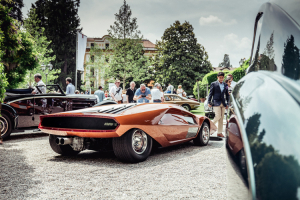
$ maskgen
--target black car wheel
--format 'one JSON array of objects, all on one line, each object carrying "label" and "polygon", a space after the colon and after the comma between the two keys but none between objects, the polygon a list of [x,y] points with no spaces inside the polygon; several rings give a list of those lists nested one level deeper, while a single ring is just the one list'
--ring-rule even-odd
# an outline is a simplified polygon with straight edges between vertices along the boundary
[{"label": "black car wheel", "polygon": [[192,110],[191,109],[191,108],[188,104],[185,104],[181,106],[188,111]]},{"label": "black car wheel", "polygon": [[0,117],[0,125],[1,135],[2,139],[5,139],[9,137],[12,131],[12,124],[11,120],[6,114],[2,113]]},{"label": "black car wheel", "polygon": [[58,136],[54,135],[49,135],[49,142],[51,147],[53,151],[59,154],[66,156],[72,156],[76,155],[81,151],[74,151],[72,147],[69,145],[57,145],[56,140]]},{"label": "black car wheel", "polygon": [[210,130],[208,124],[205,122],[204,122],[197,136],[193,141],[195,145],[200,146],[206,146],[208,144],[210,137]]},{"label": "black car wheel", "polygon": [[143,131],[139,129],[132,129],[120,137],[117,138],[113,138],[113,147],[114,153],[118,159],[119,159],[124,162],[128,162],[133,163],[141,162],[147,159],[151,152],[152,148],[152,144],[153,142],[151,137],[149,136]]}]

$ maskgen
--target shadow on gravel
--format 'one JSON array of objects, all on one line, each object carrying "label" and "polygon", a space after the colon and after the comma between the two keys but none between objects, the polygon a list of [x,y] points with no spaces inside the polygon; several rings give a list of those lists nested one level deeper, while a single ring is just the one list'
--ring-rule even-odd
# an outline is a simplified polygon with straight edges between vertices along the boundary
[{"label": "shadow on gravel", "polygon": [[0,179],[0,199],[23,199],[27,198],[31,199],[33,198],[37,198],[37,196],[28,193],[28,190],[38,184],[40,184],[40,181],[35,181],[33,176],[34,168],[26,163],[26,160],[23,151],[18,149],[11,149],[14,145],[7,144],[4,143],[0,148],[0,163],[1,168]]},{"label": "shadow on gravel", "polygon": [[49,136],[49,134],[43,133],[41,132],[37,132],[39,133],[14,133],[7,139],[4,141],[9,141],[14,140],[28,138],[33,138],[42,137]]},{"label": "shadow on gravel", "polygon": [[92,165],[101,167],[102,166],[113,168],[118,168],[122,167],[124,169],[133,170],[138,169],[141,167],[151,167],[174,161],[175,160],[181,159],[199,154],[200,157],[202,152],[225,147],[224,146],[224,142],[210,141],[208,145],[200,147],[193,144],[193,142],[189,142],[182,144],[164,148],[153,149],[151,154],[147,160],[143,162],[134,164],[128,163],[123,163],[119,161],[116,157],[113,152],[104,152],[88,151],[84,151],[77,155],[72,157],[64,156],[55,156],[47,161],[54,162],[65,162],[69,164],[73,163],[80,164]]}]

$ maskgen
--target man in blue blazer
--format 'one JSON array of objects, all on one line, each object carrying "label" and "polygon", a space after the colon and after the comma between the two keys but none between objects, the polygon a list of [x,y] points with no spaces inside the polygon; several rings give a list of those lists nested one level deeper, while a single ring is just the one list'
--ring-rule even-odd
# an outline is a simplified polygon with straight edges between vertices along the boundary
[{"label": "man in blue blazer", "polygon": [[[219,72],[217,76],[218,80],[212,83],[211,83],[209,96],[208,97],[208,106],[211,107],[213,106],[215,114],[215,119],[214,117],[213,122],[216,124],[218,121],[218,129],[217,136],[220,137],[225,137],[222,133],[223,129],[223,121],[225,110],[226,109],[228,109],[228,104],[225,104],[229,102],[229,99],[228,86],[224,81],[223,83],[224,78],[224,74],[223,72]],[[225,100],[225,95],[226,97],[226,102]],[[213,97],[213,101],[212,103],[212,99]]]}]

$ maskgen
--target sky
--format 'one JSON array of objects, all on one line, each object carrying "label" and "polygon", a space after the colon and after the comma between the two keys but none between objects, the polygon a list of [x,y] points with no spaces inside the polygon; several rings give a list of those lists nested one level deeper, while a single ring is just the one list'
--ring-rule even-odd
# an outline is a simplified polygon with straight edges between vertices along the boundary
[{"label": "sky", "polygon": [[[166,28],[169,28],[177,19],[182,23],[188,21],[194,28],[194,32],[199,43],[204,46],[209,55],[209,59],[214,67],[218,67],[219,63],[221,63],[225,54],[229,54],[230,60],[233,67],[239,67],[239,62],[241,58],[250,58],[252,40],[253,36],[255,18],[260,7],[267,0],[173,0],[126,0],[132,11],[132,17],[136,17],[139,28],[144,38],[156,44],[156,40],[160,40]],[[107,31],[114,22],[115,18],[114,14],[118,12],[120,7],[123,5],[123,0],[82,0],[79,9],[80,24],[83,29],[82,33],[90,37],[101,37],[107,34]],[[26,17],[31,5],[36,0],[24,0],[23,16]]]}]

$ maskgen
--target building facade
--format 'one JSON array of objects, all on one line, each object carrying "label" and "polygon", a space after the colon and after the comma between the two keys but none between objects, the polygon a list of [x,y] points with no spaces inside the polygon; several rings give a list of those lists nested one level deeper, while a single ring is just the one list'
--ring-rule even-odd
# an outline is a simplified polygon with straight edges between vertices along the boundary
[{"label": "building facade", "polygon": [[[108,80],[104,78],[110,59],[113,54],[113,51],[110,44],[109,37],[111,36],[106,35],[101,38],[87,38],[87,43],[85,55],[84,60],[84,71],[81,75],[81,79],[85,82],[85,85],[81,88],[84,89],[90,89],[94,90],[100,86],[104,86]],[[152,42],[146,39],[142,40],[144,53],[145,56],[153,56],[157,54],[157,50]],[[93,69],[93,68],[90,61],[93,60],[94,63],[94,58],[90,55],[90,51],[92,47],[96,47],[102,50],[104,57],[98,60],[97,59],[97,64],[99,67]]]}]

